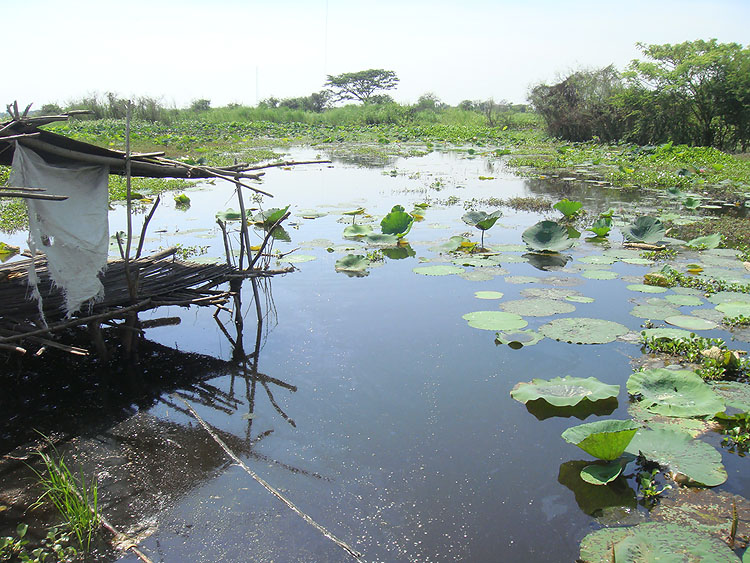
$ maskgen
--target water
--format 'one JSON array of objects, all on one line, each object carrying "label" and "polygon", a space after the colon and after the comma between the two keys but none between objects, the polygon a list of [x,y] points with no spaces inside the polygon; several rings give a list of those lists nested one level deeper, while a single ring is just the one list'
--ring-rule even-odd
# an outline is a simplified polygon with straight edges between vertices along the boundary
[{"label": "water", "polygon": [[[612,266],[621,279],[602,281],[582,279],[575,260],[560,272],[539,271],[527,263],[503,264],[510,274],[542,277],[538,284],[511,284],[500,275],[489,281],[469,281],[456,276],[432,277],[413,274],[420,258],[436,258],[431,246],[465,232],[478,242],[480,233],[462,223],[463,204],[446,205],[450,195],[462,199],[539,195],[579,198],[593,214],[610,207],[635,214],[634,195],[572,182],[525,180],[513,176],[498,162],[459,153],[433,153],[424,157],[391,161],[381,168],[342,162],[270,171],[263,187],[276,196],[263,207],[292,204],[291,243],[276,243],[275,249],[315,255],[317,260],[298,264],[299,271],[262,284],[264,319],[256,371],[287,384],[252,382],[231,366],[232,348],[207,309],[163,308],[150,316],[180,316],[181,325],[148,330],[148,338],[158,344],[217,359],[181,368],[180,354],[158,367],[168,379],[171,365],[194,382],[187,396],[202,418],[227,435],[249,467],[327,529],[359,551],[367,561],[573,561],[581,538],[601,525],[558,479],[566,463],[590,458],[560,438],[561,431],[580,422],[577,418],[538,418],[508,395],[516,383],[537,377],[590,376],[623,387],[612,418],[628,419],[625,386],[641,347],[623,340],[591,347],[546,340],[518,351],[494,342],[494,333],[471,328],[460,316],[471,311],[497,309],[498,302],[475,299],[474,291],[504,291],[503,301],[520,298],[521,289],[545,286],[551,276],[594,300],[568,315],[607,318],[637,331],[643,321],[628,314],[638,296],[624,288],[651,268],[618,262]],[[110,420],[81,439],[113,450],[131,436],[130,448],[147,473],[136,493],[154,502],[127,500],[125,492],[103,494],[120,522],[149,521],[151,534],[140,544],[157,561],[348,561],[350,557],[263,489],[242,469],[229,463],[181,406],[180,398],[153,391],[148,399],[116,407],[139,415]],[[366,277],[349,277],[334,270],[335,261],[345,255],[308,242],[323,239],[343,245],[341,212],[361,206],[378,218],[398,203],[406,207],[430,201],[424,221],[416,224],[407,237],[416,255],[372,268]],[[193,203],[187,212],[175,210],[168,197],[151,224],[147,250],[174,244],[208,246],[208,256],[222,256],[224,247],[213,219],[215,212],[236,205],[230,185],[216,185],[187,191]],[[519,244],[521,231],[541,218],[538,214],[509,211],[485,237],[485,244]],[[256,349],[255,311],[249,282],[242,289],[245,351]],[[745,495],[750,485],[741,475],[743,460],[723,452],[730,478],[724,488]],[[91,454],[106,486],[114,487],[115,463]],[[301,219],[294,211],[311,207],[330,214],[314,220]],[[568,253],[576,259],[601,250],[586,242]],[[121,208],[110,217],[112,233],[125,225]],[[530,330],[548,322],[551,317],[528,317]],[[296,159],[314,158],[316,152],[297,149]],[[224,312],[219,316],[234,336],[232,319]],[[223,411],[213,407],[215,398],[224,398]],[[702,335],[727,335],[718,329]],[[170,380],[169,391],[180,387]]]}]

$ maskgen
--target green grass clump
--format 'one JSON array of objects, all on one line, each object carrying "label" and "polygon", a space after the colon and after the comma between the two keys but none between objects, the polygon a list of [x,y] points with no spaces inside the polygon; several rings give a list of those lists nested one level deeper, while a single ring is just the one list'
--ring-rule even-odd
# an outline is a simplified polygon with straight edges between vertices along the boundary
[{"label": "green grass clump", "polygon": [[714,380],[746,375],[750,366],[750,361],[729,349],[723,339],[709,339],[692,334],[688,337],[680,338],[648,337],[642,335],[642,343],[648,351],[663,353],[684,358],[687,362],[700,364],[702,366],[695,372],[705,379]]}]

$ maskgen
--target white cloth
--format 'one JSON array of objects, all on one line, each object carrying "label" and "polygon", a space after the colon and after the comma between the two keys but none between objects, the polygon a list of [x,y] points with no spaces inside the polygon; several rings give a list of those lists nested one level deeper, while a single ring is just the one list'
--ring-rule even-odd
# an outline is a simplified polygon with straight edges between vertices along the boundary
[{"label": "white cloth", "polygon": [[[68,195],[68,200],[56,201],[27,199],[30,226],[29,233],[29,246],[32,251],[37,250],[46,254],[48,267],[52,281],[64,293],[67,317],[81,308],[85,302],[91,299],[95,301],[103,299],[104,288],[97,275],[106,268],[107,263],[109,231],[108,226],[108,180],[109,170],[107,166],[71,164],[57,165],[49,164],[33,151],[16,143],[9,185],[21,187],[45,188],[49,194]],[[41,310],[41,299],[35,282],[36,274],[30,272],[29,280],[34,286],[32,291],[39,301]]]}]

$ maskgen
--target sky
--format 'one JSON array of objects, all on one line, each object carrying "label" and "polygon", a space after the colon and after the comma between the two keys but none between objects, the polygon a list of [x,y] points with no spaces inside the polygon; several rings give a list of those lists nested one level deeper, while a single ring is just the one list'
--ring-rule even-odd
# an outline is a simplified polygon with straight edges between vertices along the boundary
[{"label": "sky", "polygon": [[413,103],[428,91],[452,106],[463,100],[490,99],[524,103],[529,87],[542,82],[550,83],[576,70],[613,64],[621,70],[633,59],[641,56],[636,43],[678,43],[690,40],[716,38],[721,42],[750,43],[750,0],[585,1],[433,0],[201,0],[27,0],[13,9],[14,19],[2,29],[7,58],[0,88],[2,106],[16,99],[19,104],[65,103],[89,95],[113,92],[122,97],[150,96],[171,107],[186,107],[195,99],[209,99],[213,108],[233,103],[252,105],[272,95],[278,98],[304,96],[322,89],[327,76],[373,68],[394,70],[401,81],[397,89],[389,92],[400,103]]}]

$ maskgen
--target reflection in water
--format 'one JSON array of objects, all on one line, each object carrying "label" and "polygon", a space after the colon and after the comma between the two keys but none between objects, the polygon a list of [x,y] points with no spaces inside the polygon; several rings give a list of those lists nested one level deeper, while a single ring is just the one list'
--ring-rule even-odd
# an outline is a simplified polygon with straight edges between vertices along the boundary
[{"label": "reflection in water", "polygon": [[526,407],[529,413],[535,416],[539,421],[554,417],[573,417],[583,420],[592,415],[599,416],[606,416],[614,412],[618,405],[618,401],[616,397],[611,398],[598,401],[584,401],[578,405],[558,407],[550,404],[545,399],[540,399],[526,402]]},{"label": "reflection in water", "polygon": [[592,516],[600,515],[604,509],[611,507],[623,507],[632,509],[636,508],[636,493],[628,484],[626,478],[622,475],[607,485],[595,485],[587,483],[581,479],[580,472],[583,468],[597,462],[589,461],[569,461],[562,464],[559,469],[558,482],[565,486],[573,492],[579,508],[586,514]]}]

